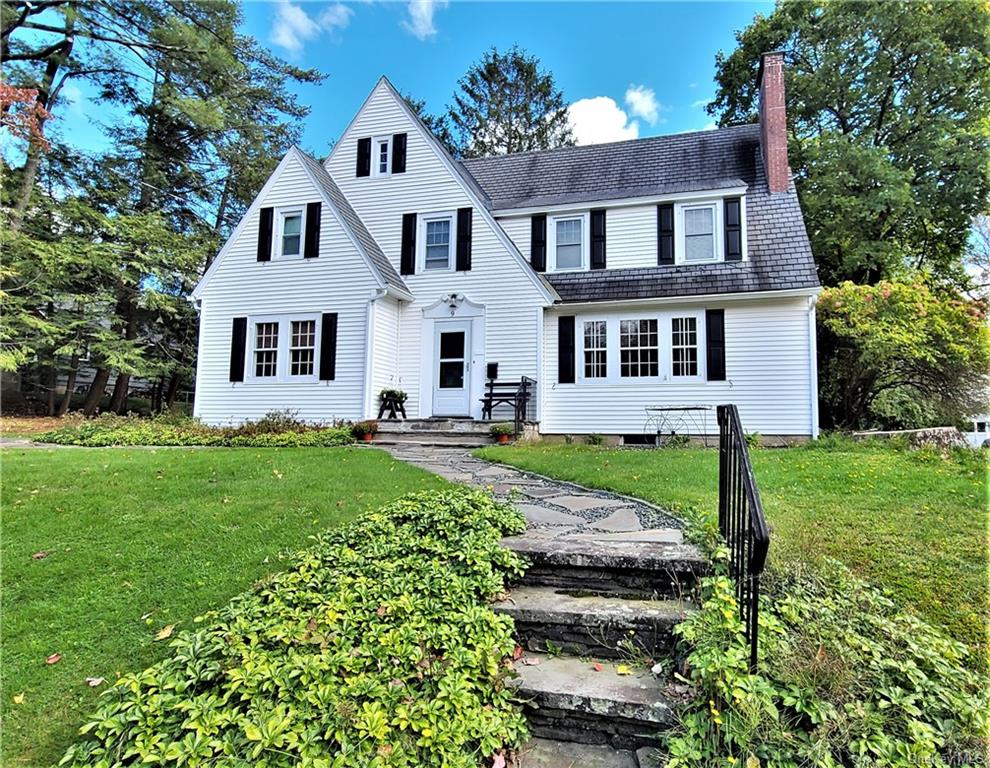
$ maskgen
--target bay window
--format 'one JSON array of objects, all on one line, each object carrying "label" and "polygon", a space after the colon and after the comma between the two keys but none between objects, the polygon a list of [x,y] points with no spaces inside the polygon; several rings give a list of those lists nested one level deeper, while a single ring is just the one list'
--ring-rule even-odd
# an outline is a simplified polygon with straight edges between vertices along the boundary
[{"label": "bay window", "polygon": [[598,378],[605,378],[607,374],[607,322],[603,320],[584,321],[583,328],[584,360],[583,370],[585,379]]},{"label": "bay window", "polygon": [[671,372],[673,377],[693,377],[698,375],[698,322],[696,316],[672,317],[671,322]]},{"label": "bay window", "polygon": [[658,320],[654,318],[620,321],[620,376],[624,378],[637,377],[659,377],[659,349]]}]

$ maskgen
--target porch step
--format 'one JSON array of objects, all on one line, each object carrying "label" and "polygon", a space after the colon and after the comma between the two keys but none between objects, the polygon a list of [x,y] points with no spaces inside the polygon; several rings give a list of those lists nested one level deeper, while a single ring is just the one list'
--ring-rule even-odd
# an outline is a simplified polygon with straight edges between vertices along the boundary
[{"label": "porch step", "polygon": [[529,651],[546,652],[551,651],[583,656],[593,655],[613,659],[629,658],[630,652],[641,653],[656,659],[672,652],[674,645],[673,627],[684,619],[693,606],[687,602],[676,600],[660,601],[599,596],[595,595],[577,596],[567,594],[552,587],[520,585],[514,588],[506,598],[494,604],[494,611],[513,618],[517,641]]},{"label": "porch step", "polygon": [[373,444],[384,445],[408,445],[431,446],[460,447],[473,448],[492,444],[492,439],[487,432],[487,427],[484,433],[475,433],[464,431],[378,431],[373,440]]},{"label": "porch step", "polygon": [[379,434],[408,433],[415,434],[420,433],[448,433],[488,435],[492,421],[484,421],[467,418],[428,418],[430,419],[378,420],[378,426]]},{"label": "porch step", "polygon": [[659,768],[659,763],[651,759],[650,748],[642,748],[636,753],[629,750],[618,750],[606,745],[591,745],[534,738],[520,748],[515,764],[519,768]]},{"label": "porch step", "polygon": [[556,536],[532,530],[524,534],[503,539],[503,545],[527,558],[530,564],[520,582],[524,585],[551,587],[559,591],[579,595],[606,595],[648,599],[666,598],[682,599],[692,592],[699,578],[708,571],[707,561],[694,546],[681,543],[617,540],[606,535],[598,538]]},{"label": "porch step", "polygon": [[571,657],[554,657],[538,654],[526,654],[515,663],[517,696],[522,701],[532,734],[539,738],[587,744],[608,745],[617,749],[633,750],[656,744],[658,733],[674,725],[676,699],[668,693],[667,686],[645,669],[632,669],[630,674],[619,674],[619,665],[608,661],[599,662]]}]

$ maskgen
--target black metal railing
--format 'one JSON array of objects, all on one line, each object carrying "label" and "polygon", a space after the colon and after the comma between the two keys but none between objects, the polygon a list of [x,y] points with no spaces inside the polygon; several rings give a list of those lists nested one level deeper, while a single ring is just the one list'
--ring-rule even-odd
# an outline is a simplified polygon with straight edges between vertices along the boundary
[{"label": "black metal railing", "polygon": [[736,595],[747,641],[750,646],[750,671],[756,671],[757,661],[760,579],[764,569],[769,545],[769,533],[749,457],[747,442],[736,405],[718,405],[717,414],[720,433],[719,446],[719,526],[721,534],[729,550],[729,571],[736,584]]}]

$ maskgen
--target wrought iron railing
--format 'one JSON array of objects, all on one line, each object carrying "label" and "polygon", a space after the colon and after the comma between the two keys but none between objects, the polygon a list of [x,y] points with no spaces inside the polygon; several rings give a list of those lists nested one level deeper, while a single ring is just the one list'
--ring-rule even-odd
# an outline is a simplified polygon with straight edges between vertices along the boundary
[{"label": "wrought iron railing", "polygon": [[764,569],[769,545],[769,533],[749,457],[747,442],[736,405],[718,405],[717,414],[720,433],[719,448],[719,526],[721,534],[729,550],[729,571],[736,584],[736,596],[750,651],[749,669],[755,672],[757,661],[760,579]]}]

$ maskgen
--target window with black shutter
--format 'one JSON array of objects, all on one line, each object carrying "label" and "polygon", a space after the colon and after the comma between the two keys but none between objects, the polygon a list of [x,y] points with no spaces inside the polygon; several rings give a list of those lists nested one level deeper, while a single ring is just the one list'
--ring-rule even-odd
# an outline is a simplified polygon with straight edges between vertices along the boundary
[{"label": "window with black shutter", "polygon": [[558,321],[558,383],[575,383],[575,316],[559,316]]},{"label": "window with black shutter", "polygon": [[356,177],[365,177],[370,176],[371,170],[371,148],[372,138],[360,138],[357,143],[356,172]]},{"label": "window with black shutter", "polygon": [[603,209],[591,210],[591,237],[590,242],[591,248],[590,269],[606,269],[606,211]]},{"label": "window with black shutter", "polygon": [[725,198],[724,203],[725,256],[725,261],[738,261],[742,259],[741,203],[741,198]]},{"label": "window with black shutter", "polygon": [[322,206],[321,202],[312,202],[307,204],[306,211],[304,250],[303,254],[305,258],[315,258],[319,256],[319,250],[321,227],[321,218]]},{"label": "window with black shutter", "polygon": [[706,311],[707,380],[712,381],[722,381],[726,380],[724,309],[710,309]]},{"label": "window with black shutter", "polygon": [[319,376],[320,381],[329,381],[335,379],[336,352],[337,340],[337,313],[322,313],[320,349]]},{"label": "window with black shutter", "polygon": [[674,207],[672,203],[658,205],[657,209],[658,223],[658,265],[671,265],[675,264],[674,247]]},{"label": "window with black shutter", "polygon": [[458,209],[457,214],[456,237],[456,271],[470,271],[472,264],[472,240],[473,218],[473,209],[469,207]]},{"label": "window with black shutter", "polygon": [[271,207],[265,207],[260,209],[257,249],[257,261],[270,261],[272,253],[272,245],[274,214],[274,209]]},{"label": "window with black shutter", "polygon": [[406,157],[407,133],[393,134],[392,141],[391,174],[405,173],[406,169]]},{"label": "window with black shutter", "polygon": [[547,224],[546,215],[534,215],[531,220],[531,264],[534,270],[538,272],[546,272],[546,254]]},{"label": "window with black shutter", "polygon": [[247,338],[247,317],[234,317],[232,323],[232,328],[230,352],[229,381],[234,382],[244,382],[245,359]]},{"label": "window with black shutter", "polygon": [[402,224],[400,266],[400,273],[403,275],[413,275],[415,271],[416,245],[416,227],[417,213],[403,213]]}]

